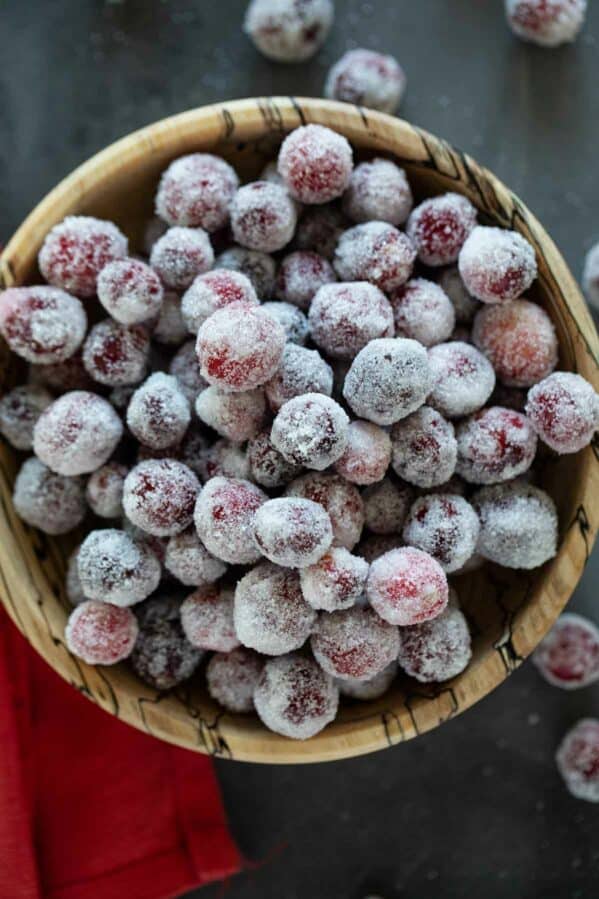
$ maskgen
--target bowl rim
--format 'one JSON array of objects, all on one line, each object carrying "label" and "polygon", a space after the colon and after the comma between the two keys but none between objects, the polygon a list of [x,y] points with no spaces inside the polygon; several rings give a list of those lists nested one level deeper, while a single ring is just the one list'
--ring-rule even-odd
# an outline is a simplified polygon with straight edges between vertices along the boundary
[{"label": "bowl rim", "polygon": [[[306,742],[293,741],[265,730],[254,716],[230,716],[217,709],[200,711],[189,696],[157,693],[118,665],[116,681],[109,669],[90,668],[69,654],[60,634],[60,614],[54,621],[47,603],[48,582],[30,567],[39,565],[36,550],[47,542],[17,518],[9,501],[0,520],[0,544],[7,547],[0,559],[0,574],[6,588],[0,597],[14,623],[53,669],[98,705],[136,727],[175,744],[220,757],[264,763],[300,763],[338,760],[382,749],[429,730],[473,705],[499,685],[527,656],[547,632],[567,602],[583,570],[597,532],[598,521],[593,506],[599,484],[598,456],[590,446],[579,455],[579,513],[567,526],[556,558],[545,566],[543,598],[534,608],[524,604],[532,585],[531,577],[523,573],[514,607],[505,607],[505,627],[493,650],[457,678],[432,689],[423,687],[406,694],[399,692],[357,708]],[[524,234],[541,252],[539,280],[560,297],[559,314],[566,319],[573,357],[581,361],[585,376],[599,389],[599,340],[579,288],[551,238],[526,206],[492,173],[446,142],[399,118],[334,101],[289,97],[268,97],[227,101],[200,107],[154,122],[114,142],[75,169],[41,200],[13,235],[0,257],[0,287],[20,284],[48,229],[67,214],[76,214],[78,202],[122,170],[153,154],[169,159],[202,148],[203,135],[211,135],[208,144],[241,141],[250,133],[271,133],[281,136],[296,126],[313,122],[327,125],[359,144],[367,140],[369,147],[391,155],[406,167],[434,168],[438,176],[471,197],[480,210]],[[0,465],[2,480],[11,481]]]}]

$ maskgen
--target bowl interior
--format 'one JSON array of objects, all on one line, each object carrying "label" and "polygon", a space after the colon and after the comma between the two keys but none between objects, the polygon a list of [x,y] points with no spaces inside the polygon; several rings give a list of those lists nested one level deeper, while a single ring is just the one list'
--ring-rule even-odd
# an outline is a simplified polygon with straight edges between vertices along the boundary
[{"label": "bowl interior", "polygon": [[[66,559],[78,535],[55,539],[28,528],[16,517],[10,499],[15,474],[22,459],[4,444],[0,445],[0,572],[3,601],[14,621],[51,666],[99,706],[158,737],[195,750],[233,759],[267,762],[310,762],[343,758],[390,746],[434,727],[478,701],[522,662],[550,627],[573,591],[595,538],[599,510],[595,501],[599,469],[594,448],[566,458],[545,455],[539,483],[555,498],[560,515],[561,537],[558,557],[534,572],[515,572],[492,566],[453,579],[474,635],[474,657],[465,673],[441,686],[427,687],[406,679],[398,681],[384,697],[371,703],[344,703],[337,720],[316,737],[300,744],[267,731],[255,716],[226,715],[210,700],[200,682],[163,695],[142,684],[125,666],[94,669],[69,655],[62,636],[69,607],[63,585]],[[388,155],[405,167],[418,200],[450,189],[468,196],[481,212],[481,221],[517,229],[536,247],[540,277],[529,294],[546,308],[555,323],[560,343],[560,367],[580,373],[599,388],[596,332],[573,278],[549,237],[525,206],[495,178],[462,153],[401,120],[330,101],[275,98],[232,102],[200,109],[154,124],[121,140],[83,165],[49,194],[23,224],[0,258],[0,277],[4,286],[37,281],[36,255],[47,230],[67,214],[90,214],[115,221],[129,237],[132,250],[140,249],[144,224],[153,213],[153,198],[158,177],[171,158],[200,149],[217,153],[232,161],[243,178],[252,179],[273,156],[285,133],[302,123],[319,121],[347,135],[359,156]],[[0,391],[19,380],[19,366],[2,344],[0,351]]]}]

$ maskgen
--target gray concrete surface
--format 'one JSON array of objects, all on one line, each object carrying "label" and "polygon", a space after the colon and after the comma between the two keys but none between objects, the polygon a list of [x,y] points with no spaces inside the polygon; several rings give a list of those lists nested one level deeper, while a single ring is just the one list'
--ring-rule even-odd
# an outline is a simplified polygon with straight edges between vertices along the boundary
[{"label": "gray concrete surface", "polygon": [[[324,50],[310,63],[286,68],[261,59],[240,31],[244,0],[124,0],[120,4],[94,0],[4,0],[0,9],[2,60],[0,68],[0,240],[8,236],[39,198],[78,163],[124,133],[166,115],[210,101],[266,93],[320,94],[326,69],[348,46],[362,45],[395,53],[410,79],[401,115],[465,148],[509,183],[542,219],[578,275],[585,250],[599,237],[599,180],[597,172],[599,133],[598,60],[599,6],[592,3],[586,29],[575,46],[551,52],[517,42],[504,27],[501,0],[337,0],[336,26]],[[467,714],[420,740],[358,760],[306,768],[274,768],[218,762],[217,766],[234,832],[247,856],[263,862],[227,884],[198,892],[206,899],[359,899],[370,892],[391,899],[479,899],[595,899],[599,893],[599,808],[570,799],[551,761],[554,748],[564,730],[582,714],[598,714],[599,688],[569,695],[546,686],[528,663],[499,690]],[[598,554],[594,554],[570,607],[599,619],[597,596]]]}]

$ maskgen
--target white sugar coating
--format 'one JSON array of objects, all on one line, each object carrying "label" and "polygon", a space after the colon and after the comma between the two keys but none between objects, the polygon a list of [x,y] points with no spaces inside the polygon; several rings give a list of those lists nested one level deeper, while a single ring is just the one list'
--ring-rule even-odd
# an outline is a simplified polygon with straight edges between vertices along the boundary
[{"label": "white sugar coating", "polygon": [[236,634],[233,618],[234,595],[232,590],[212,584],[199,587],[183,601],[180,611],[181,622],[184,633],[191,644],[197,648],[220,652],[228,652],[239,645],[239,640]]},{"label": "white sugar coating", "polygon": [[414,278],[390,294],[390,301],[393,311],[396,336],[415,339],[427,347],[448,340],[452,334],[455,326],[455,312],[451,301],[439,285],[422,278]]},{"label": "white sugar coating", "polygon": [[251,0],[246,11],[243,28],[258,50],[268,58],[278,62],[287,63],[303,62],[313,56],[325,41],[333,22],[334,10],[332,0],[302,0],[301,4],[293,0]]},{"label": "white sugar coating", "polygon": [[260,251],[234,246],[221,253],[214,262],[215,270],[224,269],[238,271],[248,277],[252,284],[257,295],[261,299],[267,299],[273,296],[275,284],[276,268],[275,260],[268,254]]},{"label": "white sugar coating", "polygon": [[423,406],[414,413],[394,425],[391,432],[392,455],[392,466],[397,475],[408,483],[427,489],[446,483],[454,474],[457,458],[457,444],[453,425],[447,421],[435,410],[428,406]]},{"label": "white sugar coating", "polygon": [[411,487],[406,484],[396,482],[388,478],[384,478],[381,482],[370,487],[363,491],[362,495],[364,504],[365,520],[366,527],[374,534],[380,535],[400,534],[409,510],[414,498],[414,493]]},{"label": "white sugar coating", "polygon": [[65,577],[65,591],[67,599],[72,606],[78,605],[86,599],[80,581],[78,569],[78,559],[79,545],[71,553],[67,561],[67,565]]},{"label": "white sugar coating", "polygon": [[456,434],[458,449],[457,473],[469,483],[482,484],[490,484],[511,480],[529,470],[535,458],[537,446],[537,438],[532,426],[525,416],[515,411],[497,406],[487,408],[459,423]]},{"label": "white sugar coating", "polygon": [[448,493],[420,496],[412,505],[403,529],[403,539],[408,546],[413,546],[427,553],[435,559],[446,573],[453,573],[462,568],[475,552],[480,532],[480,525],[477,514],[467,500],[460,496]]},{"label": "white sugar coating", "polygon": [[549,683],[567,690],[571,690],[585,687],[599,680],[599,628],[590,620],[574,613],[565,613],[560,616],[550,631],[537,647],[531,657],[533,662],[545,680]]},{"label": "white sugar coating", "polygon": [[547,48],[551,48],[574,41],[583,26],[587,8],[587,0],[504,0],[507,21],[514,34],[523,39]]},{"label": "white sugar coating", "polygon": [[57,288],[44,286],[10,288],[0,293],[0,332],[12,352],[31,363],[41,365],[61,362],[72,356],[82,343],[87,327],[87,317],[82,304],[77,298]]},{"label": "white sugar coating", "polygon": [[[391,551],[403,547],[403,541],[398,534],[390,535],[371,534],[358,544],[357,551],[370,565],[377,559]],[[362,598],[367,604],[368,601],[365,594]]]},{"label": "white sugar coating", "polygon": [[555,372],[531,388],[528,392],[525,410],[527,416],[541,440],[557,452],[562,454],[576,452],[590,443],[599,425],[599,396],[591,384],[579,375],[568,372]]},{"label": "white sugar coating", "polygon": [[441,271],[439,277],[439,285],[449,298],[453,305],[455,314],[456,321],[458,325],[468,325],[473,319],[475,314],[480,307],[480,302],[470,295],[466,289],[460,276],[457,266],[451,266]]},{"label": "white sugar coating", "polygon": [[212,386],[202,391],[198,396],[195,403],[195,410],[199,419],[223,436],[234,442],[242,443],[257,435],[264,423],[266,417],[267,407],[266,399],[263,390],[259,389],[238,393],[224,393],[216,387]]},{"label": "white sugar coating", "polygon": [[287,302],[277,301],[270,301],[262,304],[262,309],[274,318],[281,324],[285,331],[287,341],[301,346],[306,343],[309,335],[309,325],[307,317],[297,306]]},{"label": "white sugar coating", "polygon": [[203,481],[218,476],[250,480],[250,464],[247,450],[225,439],[220,439],[210,446],[206,446],[198,452],[187,457],[187,462]]},{"label": "white sugar coating", "polygon": [[281,249],[289,243],[294,234],[297,221],[296,204],[289,195],[286,188],[269,181],[255,181],[239,188],[233,199],[230,208],[232,234],[237,243],[250,249],[270,253]]},{"label": "white sugar coating", "polygon": [[304,209],[296,230],[295,245],[299,251],[313,251],[321,255],[328,260],[332,260],[338,240],[348,226],[348,221],[336,204],[331,203],[319,206],[308,207]]},{"label": "white sugar coating", "polygon": [[485,303],[497,303],[517,298],[528,289],[537,276],[537,266],[534,249],[527,240],[518,233],[494,227],[476,226],[466,240],[460,252],[458,263],[459,272],[465,286],[470,294]]},{"label": "white sugar coating", "polygon": [[155,537],[167,537],[185,530],[192,523],[196,499],[200,489],[199,481],[191,469],[176,459],[150,459],[139,463],[130,471],[125,480],[123,496],[123,505],[125,513],[130,522]]},{"label": "white sugar coating", "polygon": [[123,607],[132,605],[145,599],[158,587],[161,575],[161,566],[158,560],[146,546],[134,540],[123,531],[115,529],[101,529],[90,532],[80,546],[78,557],[78,569],[81,586],[86,596],[92,599]]},{"label": "white sugar coating", "polygon": [[320,205],[340,197],[347,188],[353,167],[353,159],[352,148],[345,137],[322,125],[310,124],[294,130],[286,137],[281,146],[278,159],[278,169],[291,195],[302,203]]},{"label": "white sugar coating", "polygon": [[201,542],[193,527],[178,534],[170,537],[167,544],[164,565],[167,570],[185,586],[201,586],[213,583],[223,576],[227,569],[227,565],[221,560],[213,556]]},{"label": "white sugar coating", "polygon": [[303,497],[318,503],[328,512],[333,528],[334,544],[343,546],[350,551],[359,541],[364,523],[364,506],[359,490],[338,474],[310,472],[291,481],[286,490],[286,495]]},{"label": "white sugar coating", "polygon": [[0,400],[0,434],[16,449],[26,451],[32,450],[34,426],[42,412],[53,402],[53,397],[42,385],[32,384],[26,384],[14,388],[6,393]]},{"label": "white sugar coating", "polygon": [[261,486],[270,489],[281,487],[287,484],[301,472],[301,466],[290,463],[278,452],[272,444],[270,437],[270,429],[260,432],[254,439],[249,441],[248,448],[248,456],[251,474],[251,479]]},{"label": "white sugar coating", "polygon": [[351,359],[373,339],[394,336],[393,313],[390,303],[381,290],[365,281],[357,281],[352,283],[328,284],[320,288],[312,300],[308,317],[312,339],[317,346],[333,358]]},{"label": "white sugar coating", "polygon": [[320,393],[326,396],[330,396],[333,388],[333,371],[317,350],[311,350],[288,342],[284,349],[278,370],[273,377],[265,386],[266,395],[272,410],[276,412],[287,402],[295,397],[300,397],[307,393]]},{"label": "white sugar coating", "polygon": [[257,510],[254,520],[254,539],[261,553],[269,560],[278,565],[290,568],[305,568],[318,562],[330,547],[333,537],[332,527],[329,515],[322,506],[310,500],[296,497],[282,497],[268,500]]},{"label": "white sugar coating", "polygon": [[491,395],[495,386],[495,374],[492,366],[483,354],[471,345],[458,340],[431,347],[428,351],[428,358],[432,388],[426,403],[448,418],[462,417],[478,410],[485,404]]},{"label": "white sugar coating", "polygon": [[373,610],[368,608],[355,607],[350,609],[325,613],[319,615],[311,637],[311,646],[316,660],[324,670],[333,677],[352,678],[359,680],[368,680],[383,670],[396,659],[399,645],[398,629],[380,618]]},{"label": "white sugar coating", "polygon": [[100,271],[97,282],[97,293],[99,301],[113,318],[122,324],[129,325],[146,321],[159,314],[164,292],[159,276],[145,262],[132,258],[112,261]]},{"label": "white sugar coating", "polygon": [[250,390],[267,382],[276,372],[280,364],[286,341],[285,331],[281,324],[260,307],[244,302],[235,302],[214,312],[199,329],[196,347],[202,376],[210,383],[232,392]]},{"label": "white sugar coating", "polygon": [[183,344],[173,357],[169,365],[169,374],[176,377],[180,389],[186,397],[192,408],[199,393],[208,386],[206,381],[202,378],[195,348],[195,340],[192,339]]},{"label": "white sugar coating", "polygon": [[69,651],[87,663],[93,665],[111,665],[123,660],[131,654],[138,635],[138,625],[135,616],[130,609],[122,608],[103,602],[88,600],[79,604],[70,614],[65,631],[66,644]]},{"label": "white sugar coating", "polygon": [[37,458],[31,457],[24,462],[17,475],[14,486],[12,499],[16,514],[28,524],[50,535],[56,535],[66,533],[82,522],[86,512],[83,483],[80,478],[67,477],[53,472]]},{"label": "white sugar coating", "polygon": [[509,568],[530,569],[537,567],[555,556],[557,550],[558,528],[558,518],[555,504],[549,495],[539,488],[521,481],[484,487],[472,496],[472,503],[480,519],[481,529],[477,550],[484,558]]},{"label": "white sugar coating", "polygon": [[586,254],[584,264],[582,276],[582,285],[588,302],[595,310],[599,311],[599,243],[595,243]]},{"label": "white sugar coating", "polygon": [[466,619],[460,610],[450,605],[437,618],[414,626],[399,629],[399,639],[400,645],[398,659],[400,667],[410,676],[423,683],[441,682],[457,676],[467,667],[472,656],[471,639]]},{"label": "white sugar coating", "polygon": [[576,798],[595,803],[599,802],[599,720],[591,718],[582,718],[566,734],[562,740],[556,752],[556,764],[569,792]]},{"label": "white sugar coating", "polygon": [[304,250],[294,252],[284,257],[278,271],[276,287],[276,295],[281,300],[294,305],[305,311],[309,309],[312,300],[319,288],[326,284],[335,282],[337,278],[334,270],[328,259],[316,252]]},{"label": "white sugar coating", "polygon": [[211,154],[197,153],[180,157],[172,162],[162,175],[155,201],[157,215],[171,225],[188,226],[200,226],[210,232],[215,231],[226,226],[229,220],[229,204],[239,184],[239,180],[234,170],[225,160]]},{"label": "white sugar coating", "polygon": [[236,632],[242,644],[266,655],[280,655],[301,647],[311,634],[316,618],[316,613],[308,604],[303,597],[297,572],[266,562],[262,562],[239,580],[235,591],[234,618]]},{"label": "white sugar coating", "polygon": [[314,393],[307,393],[290,400],[281,407],[272,425],[271,440],[276,449],[290,462],[320,471],[330,466],[342,456],[346,448],[349,420],[344,410],[332,399],[322,394]]},{"label": "white sugar coating", "polygon": [[431,388],[431,373],[425,347],[413,340],[404,338],[372,340],[355,358],[346,377],[342,394],[355,414],[380,425],[389,425],[407,416],[423,404]]},{"label": "white sugar coating", "polygon": [[186,290],[197,276],[209,270],[214,262],[214,254],[208,234],[201,228],[189,228],[176,226],[170,228],[153,246],[150,258],[150,264],[160,277],[165,287],[175,290]]},{"label": "white sugar coating", "polygon": [[168,229],[168,223],[157,216],[153,216],[146,221],[143,232],[140,249],[145,257],[150,257],[152,246]]},{"label": "white sugar coating", "polygon": [[167,596],[157,596],[135,609],[140,629],[131,658],[131,665],[136,674],[146,683],[159,690],[171,689],[188,679],[193,675],[203,657],[204,653],[190,644],[182,630],[179,613],[180,600]]},{"label": "white sugar coating", "polygon": [[372,607],[385,621],[401,627],[413,625],[433,618],[439,615],[447,605],[448,597],[448,585],[446,576],[439,563],[427,553],[415,547],[400,547],[389,551],[375,559],[371,565],[367,582],[366,595]]},{"label": "white sugar coating", "polygon": [[559,348],[555,329],[547,313],[538,305],[523,298],[481,308],[476,314],[472,331],[472,341],[487,357],[495,369],[497,378],[505,385],[516,387],[528,387],[550,374],[557,365]]},{"label": "white sugar coating", "polygon": [[372,678],[366,681],[351,679],[337,679],[336,682],[341,695],[355,700],[368,701],[378,699],[386,693],[397,676],[398,668],[397,662],[393,661],[384,669]]},{"label": "white sugar coating", "polygon": [[333,264],[339,278],[345,282],[368,281],[386,292],[390,291],[401,286],[410,278],[416,256],[416,251],[409,237],[388,223],[380,221],[371,221],[355,226],[344,232],[337,245]]},{"label": "white sugar coating", "polygon": [[206,683],[210,696],[228,711],[234,713],[248,713],[254,710],[253,696],[254,691],[260,677],[264,664],[259,655],[244,647],[238,647],[227,653],[217,653],[212,656],[206,668]]},{"label": "white sugar coating", "polygon": [[179,346],[187,339],[189,335],[182,316],[181,307],[181,299],[175,291],[165,290],[162,304],[158,318],[152,330],[152,337],[155,342],[169,346]]},{"label": "white sugar coating", "polygon": [[117,518],[123,515],[122,503],[123,487],[125,478],[128,472],[127,467],[117,462],[109,462],[91,474],[86,486],[86,500],[93,512],[101,518]]},{"label": "white sugar coating", "polygon": [[374,220],[386,222],[396,226],[405,223],[410,213],[413,202],[411,189],[405,171],[392,161],[384,158],[375,158],[357,165],[354,169],[347,189],[343,197],[343,210],[356,224]]},{"label": "white sugar coating", "polygon": [[62,395],[43,411],[34,428],[33,449],[38,458],[54,471],[60,474],[71,476],[92,472],[106,462],[120,441],[123,431],[121,419],[109,402],[96,394],[85,391],[71,391]]},{"label": "white sugar coating", "polygon": [[270,730],[292,739],[304,740],[314,736],[335,719],[339,700],[339,691],[331,678],[323,672],[313,660],[298,654],[291,654],[267,661],[254,693],[254,705],[261,720]]},{"label": "white sugar coating", "polygon": [[249,278],[241,272],[222,268],[218,268],[198,276],[184,294],[181,301],[181,314],[189,333],[196,335],[203,322],[216,310],[236,301],[245,301],[252,304],[258,304],[258,299],[253,285]]},{"label": "white sugar coating", "polygon": [[143,325],[126,326],[109,319],[105,319],[92,327],[83,345],[82,354],[83,365],[91,378],[98,383],[112,387],[130,385],[139,383],[146,373],[149,361],[150,347],[149,333]]},{"label": "white sugar coating", "polygon": [[324,88],[324,95],[329,98],[342,101],[392,114],[397,111],[406,88],[406,77],[402,68],[393,56],[381,54],[367,49],[357,48],[346,52],[332,67],[328,72]]},{"label": "white sugar coating", "polygon": [[354,605],[364,591],[369,569],[368,563],[362,558],[352,554],[343,547],[332,547],[317,563],[300,570],[300,580],[303,596],[312,608],[329,612],[349,608]]},{"label": "white sugar coating", "polygon": [[190,405],[176,378],[163,372],[155,372],[149,376],[133,395],[127,408],[126,419],[128,428],[141,443],[154,449],[164,449],[177,443],[183,438],[191,419]]},{"label": "white sugar coating", "polygon": [[391,441],[388,433],[377,425],[366,421],[357,420],[350,422],[347,434],[347,444],[344,452],[340,459],[335,463],[335,470],[348,481],[363,486],[381,482],[389,466],[391,459]]},{"label": "white sugar coating", "polygon": [[455,193],[451,192],[425,200],[413,210],[407,222],[406,231],[417,249],[418,257],[423,264],[433,267],[452,264],[457,261],[462,246],[475,226],[477,213],[475,208],[467,198]]},{"label": "white sugar coating", "polygon": [[194,514],[194,521],[199,537],[210,552],[216,557],[232,564],[252,564],[261,557],[254,542],[254,522],[256,511],[268,498],[262,490],[247,480],[217,476],[206,482],[197,501]]},{"label": "white sugar coating", "polygon": [[128,240],[115,224],[92,217],[84,216],[69,216],[52,228],[47,235],[38,256],[38,264],[41,273],[48,283],[84,298],[91,297],[96,293],[96,283],[99,272],[109,263],[127,255],[128,247]]}]

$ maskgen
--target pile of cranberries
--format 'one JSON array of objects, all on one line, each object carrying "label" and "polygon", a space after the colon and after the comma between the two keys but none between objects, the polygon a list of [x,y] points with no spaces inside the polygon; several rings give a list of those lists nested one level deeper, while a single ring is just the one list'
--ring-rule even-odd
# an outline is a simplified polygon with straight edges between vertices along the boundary
[{"label": "pile of cranberries", "polygon": [[[448,579],[486,560],[519,570],[540,566],[557,553],[558,519],[552,498],[529,477],[540,441],[557,453],[576,452],[590,442],[599,420],[599,399],[590,385],[576,374],[555,371],[559,350],[553,324],[543,308],[524,296],[537,274],[534,249],[520,234],[478,224],[476,208],[464,197],[453,192],[415,202],[406,175],[391,158],[355,163],[346,138],[321,125],[307,125],[289,133],[263,179],[243,185],[228,162],[204,152],[176,159],[161,177],[144,257],[130,254],[127,238],[115,224],[80,215],[67,218],[47,234],[38,261],[47,284],[7,289],[0,296],[0,332],[13,352],[29,363],[28,379],[0,400],[0,432],[15,449],[29,453],[16,478],[13,505],[23,520],[49,534],[61,534],[90,521],[86,537],[70,558],[66,589],[73,605],[65,636],[70,650],[89,664],[110,665],[127,658],[140,678],[159,690],[175,687],[204,665],[209,694],[229,712],[256,711],[267,727],[290,738],[308,739],[335,718],[340,695],[369,700],[387,691],[399,668],[423,683],[444,681],[462,672],[471,658],[471,636]],[[597,675],[599,661],[589,648],[573,668],[559,646],[547,645],[538,658],[550,678],[581,682]],[[518,393],[519,401],[496,405],[491,396]],[[577,627],[586,646],[597,636]]]}]

